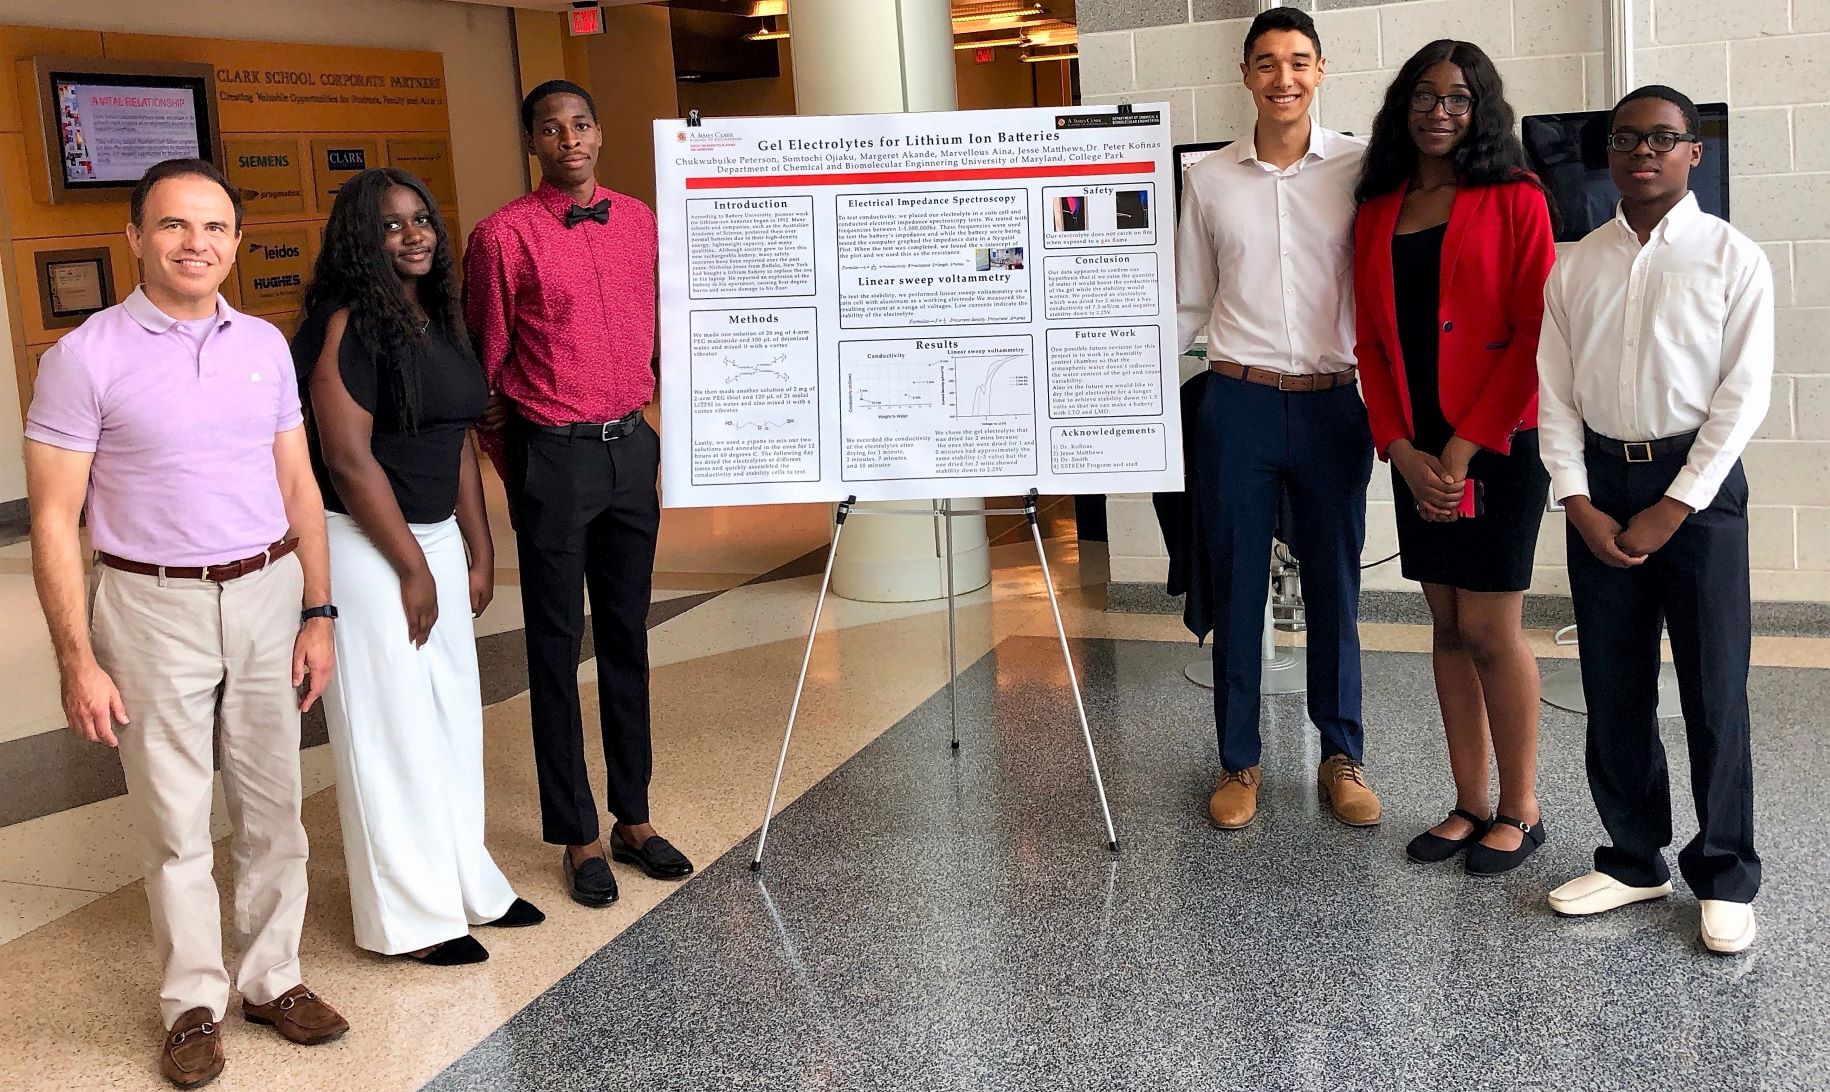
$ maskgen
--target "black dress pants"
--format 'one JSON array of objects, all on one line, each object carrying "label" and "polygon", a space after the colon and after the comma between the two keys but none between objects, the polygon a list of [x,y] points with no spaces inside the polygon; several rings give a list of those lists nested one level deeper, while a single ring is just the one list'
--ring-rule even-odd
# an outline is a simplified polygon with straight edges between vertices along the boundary
[{"label": "black dress pants", "polygon": [[660,512],[656,481],[659,458],[659,436],[643,421],[627,436],[611,439],[554,435],[515,420],[506,435],[507,485],[517,533],[534,744],[545,842],[581,846],[599,839],[599,815],[587,772],[577,677],[584,623],[584,596],[590,594],[609,811],[624,824],[641,824],[649,821],[648,789],[652,767],[646,625]]},{"label": "black dress pants", "polygon": [[[1737,463],[1708,508],[1690,515],[1667,544],[1636,568],[1616,569],[1599,562],[1573,527],[1568,532],[1569,572],[1578,631],[1581,671],[1588,708],[1587,772],[1599,816],[1612,842],[1595,853],[1595,868],[1630,886],[1656,886],[1670,879],[1662,851],[1673,839],[1669,778],[1656,715],[1661,623],[1669,631],[1687,739],[1699,833],[1679,854],[1679,869],[1698,898],[1750,902],[1760,886],[1761,862],[1754,848],[1750,724],[1747,690],[1751,651],[1751,617],[1746,476]],[[1590,443],[1586,458],[1592,503],[1625,527],[1633,516],[1657,502],[1685,464],[1680,452],[1633,464]]]}]

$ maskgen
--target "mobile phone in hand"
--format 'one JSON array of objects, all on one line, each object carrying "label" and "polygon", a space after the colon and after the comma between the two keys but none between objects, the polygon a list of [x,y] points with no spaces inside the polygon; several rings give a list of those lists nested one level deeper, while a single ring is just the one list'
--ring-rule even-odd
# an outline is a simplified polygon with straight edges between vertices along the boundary
[{"label": "mobile phone in hand", "polygon": [[1474,518],[1484,514],[1484,489],[1481,483],[1474,479],[1469,478],[1464,480],[1464,487],[1461,499],[1458,505],[1457,512],[1460,518]]}]

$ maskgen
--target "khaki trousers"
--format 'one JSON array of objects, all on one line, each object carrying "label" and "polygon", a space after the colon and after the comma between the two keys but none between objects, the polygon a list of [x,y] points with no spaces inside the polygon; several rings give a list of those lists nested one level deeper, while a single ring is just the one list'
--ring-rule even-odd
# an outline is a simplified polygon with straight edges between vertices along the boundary
[{"label": "khaki trousers", "polygon": [[160,1010],[166,1027],[191,1008],[205,1007],[220,1021],[229,1002],[211,838],[212,744],[220,727],[220,762],[233,835],[235,931],[241,958],[236,985],[247,1000],[263,1005],[301,981],[298,949],[306,903],[307,838],[301,823],[300,720],[291,674],[303,575],[293,554],[256,573],[220,585],[202,580],[163,580],[98,566],[91,610],[91,631],[96,657],[121,692],[130,724],[117,729],[131,819],[140,843],[156,951],[163,965]]}]

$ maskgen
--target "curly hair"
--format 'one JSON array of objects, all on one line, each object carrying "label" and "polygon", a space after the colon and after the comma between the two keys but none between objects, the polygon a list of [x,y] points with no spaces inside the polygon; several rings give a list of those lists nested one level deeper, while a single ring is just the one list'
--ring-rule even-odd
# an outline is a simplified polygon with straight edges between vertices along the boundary
[{"label": "curly hair", "polygon": [[[436,324],[462,352],[470,352],[458,301],[456,260],[436,200],[422,181],[411,173],[393,168],[371,168],[352,177],[339,189],[323,234],[323,244],[304,300],[307,316],[347,307],[349,316],[346,334],[374,360],[383,377],[383,392],[395,423],[405,432],[418,431],[421,405],[420,374],[429,329]],[[435,240],[431,270],[416,283],[417,303],[428,319],[422,327],[406,287],[382,247],[384,231],[380,205],[387,190],[402,185],[414,191],[430,214]]]},{"label": "curly hair", "polygon": [[1514,132],[1515,113],[1504,97],[1503,81],[1494,63],[1476,44],[1444,38],[1427,44],[1404,63],[1389,87],[1375,120],[1355,195],[1358,204],[1406,186],[1416,173],[1420,154],[1409,130],[1410,100],[1424,74],[1434,65],[1446,61],[1458,66],[1474,100],[1465,135],[1450,155],[1458,177],[1466,185],[1494,185],[1523,180],[1543,188],[1529,169],[1522,144]]}]

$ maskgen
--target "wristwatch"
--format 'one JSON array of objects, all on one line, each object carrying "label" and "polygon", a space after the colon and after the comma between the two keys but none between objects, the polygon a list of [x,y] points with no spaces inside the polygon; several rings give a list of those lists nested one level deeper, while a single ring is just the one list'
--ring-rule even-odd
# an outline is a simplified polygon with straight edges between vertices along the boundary
[{"label": "wristwatch", "polygon": [[302,610],[300,615],[301,623],[317,618],[325,618],[334,621],[338,616],[338,610],[334,605],[325,604]]}]

